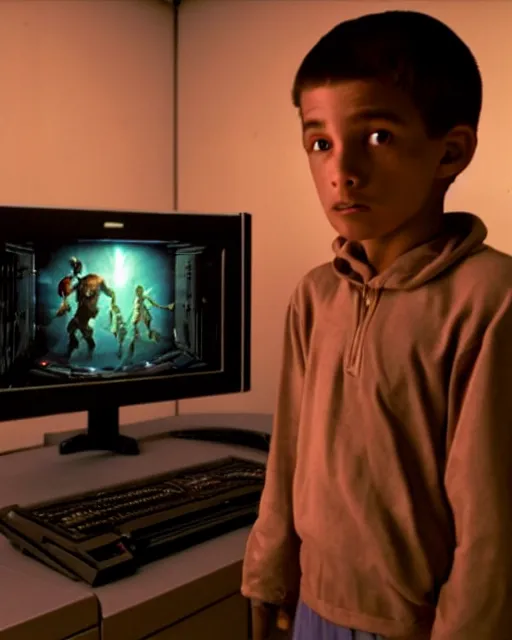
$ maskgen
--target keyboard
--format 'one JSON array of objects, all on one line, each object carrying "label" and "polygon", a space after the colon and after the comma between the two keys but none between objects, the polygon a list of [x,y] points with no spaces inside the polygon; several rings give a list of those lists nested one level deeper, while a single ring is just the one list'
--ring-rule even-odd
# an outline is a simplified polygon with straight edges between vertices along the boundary
[{"label": "keyboard", "polygon": [[74,580],[81,580],[93,586],[99,586],[132,574],[143,564],[187,548],[193,545],[253,523],[256,518],[265,474],[264,464],[235,457],[228,457],[211,463],[199,465],[57,500],[24,507],[13,505],[0,510],[0,530],[15,547]]}]

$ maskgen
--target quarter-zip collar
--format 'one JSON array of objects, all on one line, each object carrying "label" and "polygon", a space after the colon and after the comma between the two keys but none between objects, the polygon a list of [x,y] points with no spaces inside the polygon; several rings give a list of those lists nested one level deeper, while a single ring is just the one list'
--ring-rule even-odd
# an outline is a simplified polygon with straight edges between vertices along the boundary
[{"label": "quarter-zip collar", "polygon": [[415,289],[438,276],[468,255],[484,248],[483,242],[487,234],[487,230],[483,222],[476,216],[466,213],[451,213],[444,216],[443,230],[436,238],[416,247],[398,258],[388,269],[378,275],[368,262],[362,245],[339,237],[333,243],[335,258],[333,264],[336,273],[341,277],[348,279],[357,291],[357,318],[348,357],[345,361],[345,369],[351,376],[358,377],[361,371],[365,338],[383,290],[399,290],[406,291]]},{"label": "quarter-zip collar", "polygon": [[359,287],[360,291],[358,299],[357,322],[350,349],[345,365],[346,371],[353,376],[358,376],[361,369],[363,347],[367,329],[374,313],[379,299],[379,290],[372,288],[365,284]]},{"label": "quarter-zip collar", "polygon": [[438,276],[467,256],[484,248],[483,242],[487,236],[487,228],[480,218],[470,213],[459,212],[444,214],[444,227],[442,232],[434,239],[409,251],[398,258],[388,269],[378,275],[367,261],[363,247],[358,243],[339,237],[332,243],[335,256],[333,266],[338,275],[347,279],[360,288],[364,285],[374,289],[412,290],[418,287]]}]

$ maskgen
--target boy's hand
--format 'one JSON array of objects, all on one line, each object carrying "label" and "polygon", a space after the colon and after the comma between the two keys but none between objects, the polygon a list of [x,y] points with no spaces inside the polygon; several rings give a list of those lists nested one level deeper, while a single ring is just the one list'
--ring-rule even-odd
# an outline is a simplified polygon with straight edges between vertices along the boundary
[{"label": "boy's hand", "polygon": [[252,640],[284,640],[291,639],[293,627],[293,614],[285,608],[275,605],[258,601],[251,601],[252,621]]}]

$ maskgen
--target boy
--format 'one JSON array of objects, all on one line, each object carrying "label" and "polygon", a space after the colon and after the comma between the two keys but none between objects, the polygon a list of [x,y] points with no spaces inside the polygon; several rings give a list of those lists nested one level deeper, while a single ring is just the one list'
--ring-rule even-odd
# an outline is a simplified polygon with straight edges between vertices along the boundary
[{"label": "boy", "polygon": [[318,42],[304,60],[295,79],[293,98],[301,118],[304,146],[321,203],[338,236],[334,243],[335,261],[312,270],[297,287],[288,306],[279,397],[260,513],[249,538],[244,563],[242,593],[253,601],[254,640],[268,637],[277,610],[295,612],[294,640],[331,640],[374,638],[410,640],[511,640],[512,628],[512,258],[483,245],[487,230],[478,217],[464,213],[444,214],[444,198],[450,183],[469,165],[476,147],[482,88],[477,64],[467,46],[445,25],[424,14],[397,11],[366,16],[338,25]]}]

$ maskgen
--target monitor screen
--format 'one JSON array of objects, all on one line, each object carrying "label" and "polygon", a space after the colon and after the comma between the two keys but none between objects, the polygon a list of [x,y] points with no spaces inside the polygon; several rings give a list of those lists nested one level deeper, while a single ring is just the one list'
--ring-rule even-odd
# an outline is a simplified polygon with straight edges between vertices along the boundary
[{"label": "monitor screen", "polygon": [[245,391],[250,388],[250,265],[251,219],[249,214],[221,214],[122,212],[88,210],[0,207],[0,420],[99,409],[116,411],[119,406]]},{"label": "monitor screen", "polygon": [[99,239],[51,244],[34,241],[21,245],[7,242],[2,247],[0,280],[2,289],[0,348],[0,388],[66,384],[97,380],[122,380],[127,378],[176,374],[185,371],[218,371],[221,364],[220,325],[221,309],[217,303],[222,264],[222,252],[176,240],[158,241],[116,241]]}]

